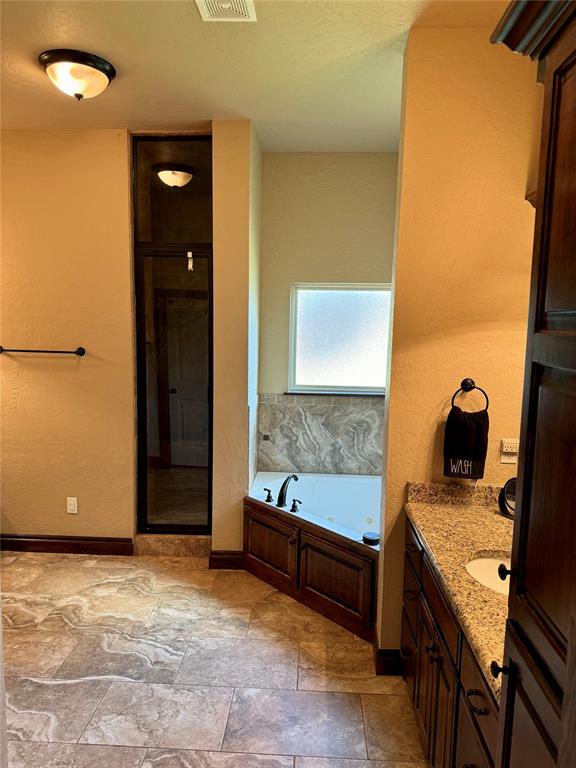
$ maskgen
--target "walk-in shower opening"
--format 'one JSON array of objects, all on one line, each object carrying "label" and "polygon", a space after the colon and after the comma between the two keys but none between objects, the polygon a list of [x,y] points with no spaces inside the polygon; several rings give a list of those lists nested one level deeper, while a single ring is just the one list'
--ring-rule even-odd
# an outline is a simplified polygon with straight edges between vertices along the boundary
[{"label": "walk-in shower opening", "polygon": [[[138,528],[140,532],[209,533],[211,527],[212,430],[212,217],[211,140],[206,137],[146,137],[133,137],[134,219],[138,384]],[[171,186],[185,181],[184,186]]]}]

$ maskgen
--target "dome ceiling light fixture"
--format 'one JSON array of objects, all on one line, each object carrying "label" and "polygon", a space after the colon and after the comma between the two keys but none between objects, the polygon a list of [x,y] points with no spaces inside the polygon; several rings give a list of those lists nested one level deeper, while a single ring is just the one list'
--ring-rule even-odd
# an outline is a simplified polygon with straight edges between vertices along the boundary
[{"label": "dome ceiling light fixture", "polygon": [[39,55],[38,62],[44,69],[52,83],[62,92],[77,99],[78,101],[95,97],[102,93],[116,76],[116,70],[111,63],[97,55],[73,49],[54,49],[45,51]]},{"label": "dome ceiling light fixture", "polygon": [[196,174],[195,169],[185,165],[170,163],[163,163],[154,166],[154,170],[162,182],[167,186],[180,188],[185,186],[193,179]]}]

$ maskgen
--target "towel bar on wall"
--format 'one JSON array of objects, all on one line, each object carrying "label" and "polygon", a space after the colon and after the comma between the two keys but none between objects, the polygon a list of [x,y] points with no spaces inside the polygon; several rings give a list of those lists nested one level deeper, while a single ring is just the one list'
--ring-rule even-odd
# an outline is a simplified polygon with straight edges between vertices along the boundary
[{"label": "towel bar on wall", "polygon": [[5,353],[20,353],[43,354],[61,354],[83,356],[87,353],[85,347],[78,347],[74,350],[56,350],[34,349],[27,349],[5,348],[0,345],[0,354]]}]

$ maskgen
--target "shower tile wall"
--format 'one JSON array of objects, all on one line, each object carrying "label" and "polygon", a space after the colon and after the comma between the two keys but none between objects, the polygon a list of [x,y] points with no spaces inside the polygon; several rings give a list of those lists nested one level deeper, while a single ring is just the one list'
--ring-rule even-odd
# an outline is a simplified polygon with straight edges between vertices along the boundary
[{"label": "shower tile wall", "polygon": [[384,397],[309,396],[303,395],[261,394],[259,398],[258,470],[263,471],[289,471],[311,473],[361,474],[382,474],[382,458]]}]

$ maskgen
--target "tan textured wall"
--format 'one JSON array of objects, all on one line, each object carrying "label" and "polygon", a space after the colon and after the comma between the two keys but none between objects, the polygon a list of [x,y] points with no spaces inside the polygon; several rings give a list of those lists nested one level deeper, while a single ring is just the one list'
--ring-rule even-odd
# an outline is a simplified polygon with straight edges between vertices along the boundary
[{"label": "tan textured wall", "polygon": [[285,393],[288,385],[289,310],[289,287],[291,282],[389,282],[392,274],[396,189],[397,155],[380,153],[264,153],[263,158],[262,195],[262,240],[260,332],[260,393]]},{"label": "tan textured wall", "polygon": [[250,191],[252,136],[250,121],[214,121],[212,129],[213,141],[213,170],[214,326],[214,409],[213,526],[212,547],[216,550],[238,550],[242,548],[242,500],[248,488],[249,470],[248,349],[248,317],[250,254]]},{"label": "tan textured wall", "polygon": [[488,42],[490,30],[418,29],[411,31],[405,57],[404,116],[399,172],[401,181],[395,272],[395,300],[388,410],[387,464],[383,526],[385,539],[380,597],[380,646],[397,648],[399,640],[403,541],[403,506],[406,481],[442,480],[442,427],[449,408],[451,396],[463,377],[472,376],[490,395],[490,439],[484,483],[499,483],[515,474],[516,466],[499,464],[499,438],[518,437],[526,329],[534,211],[524,199],[532,149],[539,126],[540,97],[534,64]]},{"label": "tan textured wall", "polygon": [[[5,532],[63,535],[132,536],[134,524],[134,367],[133,352],[128,139],[124,130],[81,130],[73,131],[9,131],[2,134],[2,345],[19,347],[64,348],[87,347],[86,358],[2,355],[2,527]],[[79,515],[66,514],[66,496],[78,496]]]}]

